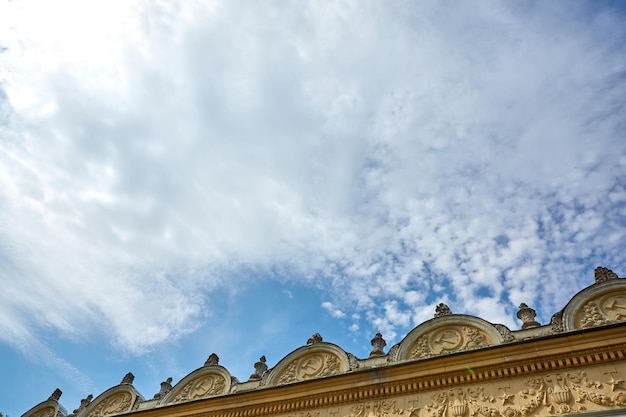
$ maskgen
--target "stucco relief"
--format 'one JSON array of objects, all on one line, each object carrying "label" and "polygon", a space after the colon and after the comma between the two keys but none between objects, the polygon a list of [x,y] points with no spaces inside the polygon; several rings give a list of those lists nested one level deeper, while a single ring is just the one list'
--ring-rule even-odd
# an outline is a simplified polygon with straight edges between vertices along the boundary
[{"label": "stucco relief", "polygon": [[133,396],[128,392],[120,392],[102,400],[89,412],[88,417],[102,417],[123,412],[129,411],[132,406],[133,400]]},{"label": "stucco relief", "polygon": [[443,326],[422,335],[409,349],[409,359],[419,359],[459,351],[469,350],[488,346],[494,343],[491,337],[479,329],[472,326]]},{"label": "stucco relief", "polygon": [[226,380],[221,375],[215,374],[210,374],[192,380],[185,384],[175,396],[172,401],[174,403],[204,398],[225,393],[226,389]]},{"label": "stucco relief", "polygon": [[[624,378],[614,371],[604,372],[591,377],[581,370],[577,371],[545,374],[525,379],[511,380],[500,383],[490,383],[446,390],[439,390],[433,393],[418,396],[411,399],[398,397],[381,400],[361,402],[350,406],[343,407],[342,417],[524,417],[533,417],[574,414],[626,406],[626,390]],[[403,408],[397,407],[397,402],[406,403],[407,407]]]},{"label": "stucco relief", "polygon": [[589,301],[584,304],[581,310],[577,313],[575,323],[578,328],[587,328],[609,324],[615,322],[626,320],[626,292],[615,293],[611,292],[595,299]]},{"label": "stucco relief", "polygon": [[48,407],[39,411],[32,415],[32,417],[51,417],[55,416],[57,410],[53,407]]},{"label": "stucco relief", "polygon": [[284,384],[308,379],[328,376],[337,374],[341,372],[341,363],[340,358],[333,354],[319,352],[321,353],[313,353],[297,359],[289,363],[278,379],[277,384]]},{"label": "stucco relief", "polygon": [[370,401],[357,404],[351,407],[351,413],[346,417],[397,417],[405,414],[405,411],[396,406],[396,400],[390,399],[386,400]]}]

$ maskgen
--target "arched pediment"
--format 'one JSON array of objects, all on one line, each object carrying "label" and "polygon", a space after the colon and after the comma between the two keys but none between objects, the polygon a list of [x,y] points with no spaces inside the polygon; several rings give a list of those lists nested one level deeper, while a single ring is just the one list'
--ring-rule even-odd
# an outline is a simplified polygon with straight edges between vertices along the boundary
[{"label": "arched pediment", "polygon": [[567,331],[606,325],[622,321],[626,321],[626,279],[620,278],[597,283],[581,291],[573,297],[564,309],[562,318],[564,325],[564,330]]},{"label": "arched pediment", "polygon": [[172,389],[162,400],[161,404],[184,402],[226,394],[230,392],[231,380],[231,375],[225,368],[219,365],[206,365],[190,373],[175,385]]},{"label": "arched pediment", "polygon": [[65,409],[61,406],[59,404],[57,400],[49,399],[32,408],[21,416],[24,417],[55,417],[59,414],[64,416],[66,413]]},{"label": "arched pediment", "polygon": [[129,384],[121,384],[111,388],[104,392],[95,399],[83,410],[79,413],[77,417],[104,417],[115,414],[124,413],[130,411],[135,403],[139,395],[133,386]]},{"label": "arched pediment", "polygon": [[323,342],[318,342],[296,349],[285,357],[273,368],[268,376],[267,385],[280,385],[329,376],[348,372],[350,368],[348,355],[344,350],[334,344]]},{"label": "arched pediment", "polygon": [[457,314],[453,314],[432,319],[421,324],[412,330],[399,344],[394,359],[400,361],[422,359],[456,352],[476,349],[503,343],[505,340],[503,336],[494,325],[482,319],[473,316]]}]

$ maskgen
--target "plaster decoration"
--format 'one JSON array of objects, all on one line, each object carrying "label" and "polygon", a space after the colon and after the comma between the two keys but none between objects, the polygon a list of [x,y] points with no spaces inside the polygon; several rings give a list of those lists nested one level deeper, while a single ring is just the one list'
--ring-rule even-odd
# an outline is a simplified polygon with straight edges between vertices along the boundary
[{"label": "plaster decoration", "polygon": [[56,414],[56,408],[55,408],[51,406],[43,409],[33,414],[31,417],[54,417]]},{"label": "plaster decoration", "polygon": [[49,400],[58,401],[62,395],[62,391],[58,388],[55,389],[55,390],[48,399]]},{"label": "plaster decoration", "polygon": [[494,325],[482,319],[468,315],[454,314],[431,319],[413,329],[401,342],[397,352],[392,352],[394,348],[390,349],[389,362],[396,361],[422,359],[457,352],[481,348],[510,341],[512,336],[511,332],[503,325]]},{"label": "plaster decoration", "polygon": [[341,361],[336,355],[329,353],[312,353],[301,358],[292,361],[285,369],[278,379],[277,384],[284,384],[304,380],[328,376],[337,374],[341,372]]},{"label": "plaster decoration", "polygon": [[400,344],[395,344],[397,345],[392,346],[389,351],[388,354],[387,361],[391,363],[391,362],[395,362],[398,360],[398,356],[400,349]]},{"label": "plaster decoration", "polygon": [[435,316],[435,318],[444,316],[449,315],[453,314],[452,313],[450,309],[446,304],[442,303],[441,303],[436,306],[434,318]]},{"label": "plaster decoration", "polygon": [[171,388],[171,390],[162,397],[159,404],[177,403],[215,396],[229,393],[232,385],[232,378],[228,371],[223,367],[219,365],[208,365],[197,369],[186,376]]},{"label": "plaster decoration", "polygon": [[617,277],[612,271],[607,272],[602,270],[596,270],[597,275],[599,272],[600,279],[594,284],[582,290],[578,293],[570,300],[562,311],[562,323],[563,331],[570,331],[578,329],[592,328],[622,321],[626,321],[626,279]]},{"label": "plaster decoration", "polygon": [[316,344],[314,343],[319,343],[323,341],[322,336],[319,334],[321,333],[315,333],[308,339],[306,344],[309,345]]},{"label": "plaster decoration", "polygon": [[166,381],[161,382],[160,387],[160,391],[154,395],[153,399],[160,399],[164,397],[172,388],[171,382],[172,384],[173,379],[170,377],[168,377]]},{"label": "plaster decoration", "polygon": [[494,392],[494,385],[481,385],[436,392],[432,394],[430,400],[425,406],[422,413],[418,413],[419,417],[454,417],[477,416],[500,417],[525,417],[529,416],[569,414],[586,411],[589,404],[610,408],[626,406],[626,393],[622,385],[625,380],[612,376],[609,381],[588,379],[585,372],[579,371],[556,373],[529,378],[516,389],[512,389],[510,385],[498,387],[499,393]]},{"label": "plaster decoration", "polygon": [[575,319],[575,327],[584,329],[626,320],[626,289],[618,292],[612,291],[599,296],[594,299],[587,301],[577,313]]},{"label": "plaster decoration", "polygon": [[553,333],[560,333],[564,331],[564,326],[562,318],[563,314],[563,312],[562,311],[555,313],[551,318],[550,324]]},{"label": "plaster decoration", "polygon": [[475,349],[493,344],[493,340],[485,333],[473,326],[442,326],[422,335],[409,350],[409,359],[419,359],[460,351]]},{"label": "plaster decoration", "polygon": [[77,409],[73,410],[72,415],[77,415],[79,414],[85,409],[89,406],[93,398],[93,394],[89,394],[86,398],[82,399],[81,399],[79,407]]},{"label": "plaster decoration", "polygon": [[350,353],[347,353],[349,364],[349,369],[351,370],[355,370],[359,368],[360,366],[359,359],[354,355]]},{"label": "plaster decoration", "polygon": [[320,411],[310,411],[306,412],[300,412],[287,415],[287,417],[320,417]]},{"label": "plaster decoration", "polygon": [[402,415],[404,411],[396,406],[396,400],[390,399],[384,399],[386,400],[369,401],[356,404],[351,407],[351,413],[346,417],[396,417]]},{"label": "plaster decoration", "polygon": [[379,356],[383,356],[384,354],[383,348],[386,346],[386,342],[383,338],[381,333],[376,333],[376,334],[372,340],[371,339],[371,344],[373,348],[369,355],[370,357]]},{"label": "plaster decoration", "polygon": [[102,417],[114,414],[130,411],[133,403],[133,397],[131,393],[127,392],[119,392],[98,401],[97,405],[89,411],[88,417]]},{"label": "plaster decoration", "polygon": [[120,384],[123,384],[132,385],[133,382],[135,377],[134,376],[131,372],[128,372],[123,378]]},{"label": "plaster decoration", "polygon": [[173,399],[172,402],[176,403],[198,399],[223,394],[226,392],[226,381],[223,376],[216,374],[209,374],[197,378],[190,381],[183,386]]},{"label": "plaster decoration", "polygon": [[517,315],[518,319],[522,320],[522,325],[521,329],[523,330],[527,329],[541,326],[541,324],[535,320],[536,315],[537,315],[535,310],[531,308],[525,303],[521,303],[518,310]]},{"label": "plaster decoration", "polygon": [[611,270],[607,268],[600,266],[599,266],[595,269],[594,273],[595,283],[600,283],[608,281],[614,279],[618,279],[618,275]]},{"label": "plaster decoration", "polygon": [[260,380],[268,369],[268,367],[266,363],[266,358],[265,356],[261,356],[259,360],[259,361],[254,364],[255,372],[248,378],[251,380]]},{"label": "plaster decoration", "polygon": [[504,343],[505,342],[510,342],[514,340],[515,340],[515,338],[509,328],[501,324],[494,324],[494,326],[498,332],[502,335]]},{"label": "plaster decoration", "polygon": [[212,353],[205,362],[204,365],[205,366],[215,366],[219,364],[219,356],[214,353]]},{"label": "plaster decoration", "polygon": [[260,384],[270,386],[279,385],[334,375],[347,372],[359,366],[359,360],[355,357],[351,360],[350,355],[339,347],[331,343],[323,342],[318,342],[313,344],[300,347],[286,356],[274,367],[266,372],[267,379],[264,377]]}]

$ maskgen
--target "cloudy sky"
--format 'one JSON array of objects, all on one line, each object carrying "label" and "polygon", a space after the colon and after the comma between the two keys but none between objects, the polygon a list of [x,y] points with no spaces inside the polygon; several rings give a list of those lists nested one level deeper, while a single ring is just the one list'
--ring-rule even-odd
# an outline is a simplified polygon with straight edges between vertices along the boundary
[{"label": "cloudy sky", "polygon": [[626,10],[621,2],[415,1],[253,1],[1,0],[0,5],[0,381],[0,412],[17,417],[61,387],[61,402],[71,412],[88,393],[99,394],[133,371],[137,389],[149,399],[169,375],[177,382],[215,352],[234,376],[246,381],[261,354],[271,367],[315,332],[360,357],[368,356],[372,335],[380,330],[391,347],[416,325],[432,317],[436,303],[445,302],[455,311],[519,328],[515,314],[521,301],[535,308],[543,324],[578,291],[593,282],[593,269],[600,264],[626,276]]}]

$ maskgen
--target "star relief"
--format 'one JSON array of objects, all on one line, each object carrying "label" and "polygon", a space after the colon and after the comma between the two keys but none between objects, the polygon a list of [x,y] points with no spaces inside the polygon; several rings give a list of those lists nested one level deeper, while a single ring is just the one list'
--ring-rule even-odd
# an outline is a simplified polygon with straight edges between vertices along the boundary
[{"label": "star relief", "polygon": [[611,376],[611,380],[606,382],[605,383],[612,386],[612,391],[621,390],[623,390],[624,389],[623,384],[625,380],[623,379],[615,379],[614,376]]},{"label": "star relief", "polygon": [[505,392],[504,392],[498,397],[502,402],[502,406],[506,405],[507,404],[513,404],[513,400],[512,399],[516,396],[513,394],[508,394]]}]

